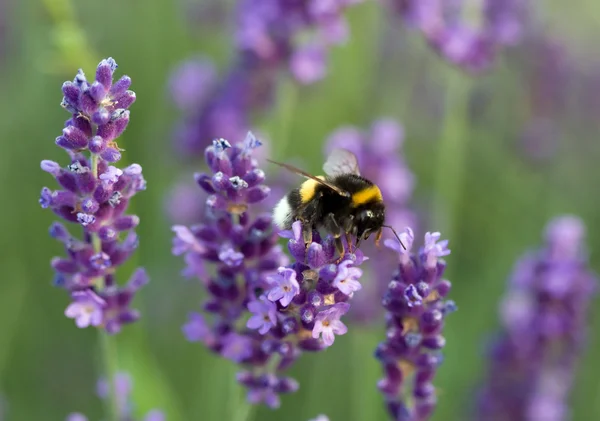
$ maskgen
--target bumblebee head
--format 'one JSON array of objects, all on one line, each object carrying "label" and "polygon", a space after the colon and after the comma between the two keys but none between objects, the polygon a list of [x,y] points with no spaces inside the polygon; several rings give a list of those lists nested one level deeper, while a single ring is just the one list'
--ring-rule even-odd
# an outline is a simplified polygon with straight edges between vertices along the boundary
[{"label": "bumblebee head", "polygon": [[356,231],[356,236],[358,241],[368,239],[370,235],[380,230],[385,222],[385,208],[382,202],[374,202],[360,208],[355,215]]}]

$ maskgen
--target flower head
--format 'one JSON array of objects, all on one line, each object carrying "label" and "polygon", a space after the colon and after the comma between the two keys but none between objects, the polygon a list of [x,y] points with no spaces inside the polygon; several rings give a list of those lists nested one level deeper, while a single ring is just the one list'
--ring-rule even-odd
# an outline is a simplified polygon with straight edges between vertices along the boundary
[{"label": "flower head", "polygon": [[114,165],[122,157],[116,140],[127,127],[129,120],[129,107],[137,97],[129,89],[131,81],[127,75],[114,82],[113,75],[118,66],[112,57],[101,61],[96,70],[95,81],[88,81],[81,69],[72,82],[64,82],[62,89],[64,96],[61,105],[72,114],[55,143],[66,151],[70,161],[65,167],[54,161],[43,160],[40,165],[42,170],[54,177],[59,186],[56,191],[43,187],[39,201],[41,206],[49,209],[68,222],[80,225],[83,229],[83,238],[75,239],[64,225],[54,223],[50,234],[65,246],[66,257],[56,257],[50,262],[56,273],[55,284],[69,291],[73,301],[65,311],[65,316],[75,319],[77,327],[102,327],[110,333],[118,332],[122,324],[136,321],[140,314],[128,307],[136,291],[148,281],[145,272],[139,268],[133,275],[129,283],[123,287],[116,285],[114,273],[134,252],[138,244],[134,229],[140,222],[138,216],[125,214],[130,199],[138,192],[145,189],[145,182],[138,164],[121,169]]},{"label": "flower head", "polygon": [[488,68],[492,63],[498,50],[502,47],[514,45],[521,37],[526,2],[522,0],[513,0],[505,1],[485,0],[475,11],[478,15],[479,26],[471,25],[466,18],[463,9],[467,6],[459,2],[447,2],[436,0],[407,1],[395,0],[388,0],[389,4],[404,20],[407,24],[421,32],[427,42],[440,56],[451,64],[470,72],[477,72]]},{"label": "flower head", "polygon": [[315,324],[312,333],[313,338],[318,338],[322,335],[323,342],[327,346],[333,345],[335,339],[334,335],[342,335],[347,333],[347,328],[339,318],[349,311],[350,305],[346,303],[337,303],[329,308],[318,313],[316,317]]},{"label": "flower head", "polygon": [[552,419],[561,420],[569,418],[568,399],[573,383],[574,372],[585,341],[587,312],[598,283],[596,276],[589,269],[583,249],[585,227],[579,218],[568,215],[551,220],[546,228],[545,245],[540,251],[527,253],[517,262],[500,309],[502,329],[490,347],[490,363],[487,381],[480,394],[476,419],[480,420],[497,419]]},{"label": "flower head", "polygon": [[287,70],[300,84],[311,84],[323,79],[327,73],[327,57],[331,47],[343,43],[347,38],[349,30],[344,16],[345,8],[361,1],[326,1],[302,0],[293,2],[278,0],[243,0],[236,3],[235,13],[236,25],[235,44],[236,54],[230,67],[221,78],[215,77],[214,65],[208,60],[196,57],[186,60],[173,72],[169,86],[174,102],[184,113],[182,120],[176,127],[174,139],[180,152],[186,156],[199,156],[211,139],[221,136],[227,139],[240,139],[250,128],[253,114],[267,111],[274,102],[279,70]]},{"label": "flower head", "polygon": [[89,289],[84,291],[77,291],[72,294],[73,302],[69,304],[64,314],[69,318],[75,319],[77,327],[82,328],[90,326],[100,326],[103,322],[103,312],[107,302],[101,298]]},{"label": "flower head", "polygon": [[[399,258],[399,270],[389,283],[382,301],[383,306],[386,310],[387,339],[379,345],[375,353],[376,358],[383,364],[384,376],[378,383],[378,387],[386,399],[388,411],[393,419],[428,419],[435,407],[436,400],[434,387],[432,383],[437,368],[442,361],[441,349],[446,345],[442,333],[446,316],[457,309],[454,301],[444,301],[450,290],[450,282],[442,278],[446,263],[440,257],[451,253],[446,247],[447,241],[439,242],[440,233],[426,233],[424,246],[419,249],[418,255],[409,255],[406,251],[397,249],[396,243],[391,243],[391,248],[397,251]],[[412,231],[407,231],[407,235],[412,239]],[[414,378],[414,382],[408,382],[408,378]]]},{"label": "flower head", "polygon": [[[215,139],[204,153],[211,173],[195,175],[197,182],[209,195],[206,201],[207,209],[201,223],[189,227],[174,225],[173,253],[184,256],[187,267],[184,273],[197,277],[206,289],[208,297],[203,306],[204,314],[192,313],[182,329],[189,341],[200,341],[212,351],[244,367],[238,375],[238,382],[248,388],[248,400],[254,404],[263,403],[272,408],[280,406],[280,394],[295,392],[299,387],[296,381],[282,375],[304,351],[319,351],[333,344],[334,336],[346,333],[347,329],[340,319],[351,307],[347,302],[360,287],[358,280],[362,274],[358,266],[367,259],[359,250],[340,256],[335,255],[334,237],[321,238],[315,230],[312,243],[305,245],[301,237],[302,227],[300,222],[293,223],[292,231],[277,233],[271,217],[257,212],[257,198],[264,199],[270,190],[264,183],[264,172],[258,167],[252,153],[262,144],[250,133],[243,142],[235,144],[223,139]],[[288,247],[294,259],[292,265],[277,243],[279,237],[289,238]]]},{"label": "flower head", "polygon": [[283,307],[287,307],[295,296],[299,293],[300,289],[299,285],[296,279],[296,273],[293,269],[283,268],[283,267],[279,269],[278,274],[270,277],[269,280],[273,286],[269,291],[267,296],[270,301],[274,302],[279,301]]}]

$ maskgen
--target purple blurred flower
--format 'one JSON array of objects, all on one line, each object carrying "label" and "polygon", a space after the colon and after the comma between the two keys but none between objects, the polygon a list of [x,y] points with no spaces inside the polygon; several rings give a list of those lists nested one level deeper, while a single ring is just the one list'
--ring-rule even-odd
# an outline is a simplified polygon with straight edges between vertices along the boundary
[{"label": "purple blurred flower", "polygon": [[198,189],[197,185],[194,180],[182,180],[177,182],[170,190],[165,201],[165,210],[169,218],[172,223],[189,225],[203,217],[204,203],[206,195]]},{"label": "purple blurred flower", "polygon": [[250,329],[258,329],[259,333],[264,335],[266,333],[277,324],[277,306],[272,302],[267,301],[263,296],[260,301],[256,300],[248,303],[248,310],[253,314],[248,321],[246,326]]},{"label": "purple blurred flower", "polygon": [[[386,223],[394,227],[398,231],[408,226],[416,226],[416,216],[408,206],[416,179],[404,161],[402,154],[402,146],[404,135],[402,126],[392,119],[379,119],[373,123],[367,132],[352,126],[345,126],[338,129],[331,134],[326,142],[325,153],[329,154],[333,149],[342,148],[349,150],[357,156],[361,174],[379,186],[386,204]],[[373,241],[362,243],[361,248],[368,255],[378,256],[375,265],[366,265],[367,277],[374,280],[363,285],[361,293],[353,301],[353,310],[349,316],[364,323],[377,320],[382,308],[377,303],[386,287],[386,283],[375,281],[387,279],[397,265],[397,261],[392,253],[377,249]],[[390,230],[384,229],[383,239],[395,238]],[[403,237],[403,243],[409,248],[408,239]],[[361,288],[354,283],[354,288]]]},{"label": "purple blurred flower", "polygon": [[[237,47],[244,52],[249,52],[259,60],[272,65],[279,65],[289,60],[296,51],[308,48],[321,48],[346,42],[348,32],[346,22],[343,16],[344,9],[348,6],[359,1],[350,2],[342,0],[323,1],[317,0],[303,0],[292,2],[281,0],[241,0],[238,5],[237,12],[238,25],[237,30]],[[313,45],[300,43],[299,35],[305,32],[313,32]]]},{"label": "purple blurred flower", "polygon": [[139,223],[138,216],[125,214],[130,199],[138,192],[145,189],[146,184],[139,165],[133,164],[123,169],[111,165],[121,158],[117,140],[129,123],[129,107],[135,100],[135,94],[128,89],[132,81],[127,75],[114,82],[112,77],[118,65],[111,57],[101,61],[97,68],[95,81],[89,83],[81,69],[73,81],[64,83],[62,89],[64,95],[61,105],[73,115],[66,123],[62,135],[56,139],[56,144],[66,150],[71,162],[65,167],[53,161],[45,160],[41,162],[41,169],[54,177],[61,188],[53,191],[44,186],[39,202],[43,208],[49,208],[66,221],[79,224],[83,229],[82,239],[74,238],[65,226],[55,221],[50,228],[50,235],[65,245],[66,257],[54,257],[50,263],[56,272],[55,285],[70,291],[73,301],[64,312],[66,316],[75,320],[78,327],[102,327],[109,333],[117,333],[123,324],[133,322],[140,316],[129,306],[137,290],[148,282],[144,269],[138,269],[125,287],[119,287],[114,280],[115,270],[125,262],[137,248],[138,242],[134,229]]},{"label": "purple blurred flower", "polygon": [[568,47],[561,41],[553,38],[538,28],[533,27],[528,30],[523,42],[515,55],[515,61],[522,65],[522,85],[525,89],[525,98],[528,114],[521,131],[518,145],[527,158],[537,161],[543,161],[555,156],[558,151],[559,142],[564,133],[564,129],[561,124],[564,116],[569,110],[569,92],[573,91],[575,82],[582,79],[572,64],[577,61],[570,57]]},{"label": "purple blurred flower", "polygon": [[239,139],[250,129],[252,116],[268,110],[273,102],[280,69],[288,69],[297,81],[304,84],[314,83],[326,76],[328,48],[345,42],[348,32],[343,13],[345,8],[360,1],[333,0],[329,1],[303,0],[291,2],[286,0],[240,0],[236,6],[236,42],[237,54],[225,75],[217,81],[214,75],[214,66],[204,59],[195,58],[187,61],[174,71],[169,84],[174,103],[185,112],[184,118],[178,125],[174,137],[178,150],[186,156],[199,156],[210,141],[215,138]]},{"label": "purple blurred flower", "polygon": [[290,60],[290,68],[291,72],[298,81],[304,84],[310,84],[315,82],[324,78],[326,74],[326,50],[321,46],[307,46],[294,52]]},{"label": "purple blurred flower", "polygon": [[485,0],[477,11],[480,22],[479,26],[472,25],[468,22],[463,9],[468,6],[466,2],[460,1],[426,0],[386,0],[392,9],[400,15],[408,25],[421,32],[428,43],[439,55],[450,63],[471,72],[477,72],[488,68],[492,63],[500,47],[514,45],[520,40],[527,4],[526,0]]},{"label": "purple blurred flower", "polygon": [[[116,396],[117,406],[117,414],[120,421],[135,421],[133,414],[133,406],[131,401],[132,383],[130,375],[126,373],[120,372],[114,376],[114,392]],[[99,379],[97,385],[97,394],[101,399],[105,400],[109,399],[109,383],[104,379]],[[138,420],[142,421],[167,421],[163,412],[153,409],[147,413],[145,417]],[[66,421],[88,421],[87,417],[80,413],[72,413],[66,417]]]},{"label": "purple blurred flower", "polygon": [[88,418],[84,415],[80,413],[72,413],[67,416],[66,421],[88,421]]},{"label": "purple blurred flower", "polygon": [[[253,215],[271,190],[264,184],[264,172],[259,169],[253,155],[260,143],[250,132],[242,143],[232,145],[224,139],[215,139],[205,152],[206,161],[212,173],[195,175],[200,187],[208,194],[202,223],[190,227],[174,226],[173,254],[183,255],[188,266],[184,273],[197,277],[209,293],[203,307],[204,314],[192,313],[182,330],[189,341],[200,341],[214,352],[243,366],[245,370],[238,374],[238,381],[248,388],[248,400],[252,403],[263,403],[275,409],[280,403],[279,395],[296,391],[299,387],[296,381],[281,374],[305,351],[319,351],[333,344],[335,335],[345,334],[348,328],[339,320],[351,307],[347,302],[360,287],[358,279],[363,273],[358,267],[366,258],[359,249],[340,257],[335,255],[334,239],[329,236],[323,239],[315,230],[312,243],[306,247],[300,238],[302,229],[300,221],[294,223],[291,231],[276,233],[269,213]],[[288,246],[295,261],[291,264],[277,242],[280,236],[289,239]]]},{"label": "purple blurred flower", "polygon": [[500,310],[500,315],[503,329],[490,348],[490,364],[486,384],[481,392],[475,420],[551,420],[562,421],[570,419],[568,401],[577,364],[584,346],[588,311],[598,283],[596,276],[590,271],[583,245],[585,227],[579,218],[572,216],[562,216],[551,221],[546,228],[545,247],[540,251],[528,253],[518,261]]},{"label": "purple blurred flower", "polygon": [[[435,389],[432,382],[438,366],[442,363],[441,351],[445,344],[445,340],[442,334],[445,316],[457,309],[453,301],[444,301],[451,288],[450,282],[442,278],[446,264],[440,257],[451,253],[447,248],[447,241],[438,242],[440,237],[439,233],[426,233],[424,246],[416,254],[410,253],[412,241],[406,241],[407,250],[402,249],[396,240],[387,240],[385,245],[398,252],[399,266],[397,273],[390,282],[382,301],[383,306],[386,310],[387,339],[378,345],[375,356],[383,364],[384,376],[378,383],[378,387],[386,399],[388,411],[394,420],[428,420],[434,410],[436,403]],[[407,229],[404,238],[413,238],[412,230]]]}]

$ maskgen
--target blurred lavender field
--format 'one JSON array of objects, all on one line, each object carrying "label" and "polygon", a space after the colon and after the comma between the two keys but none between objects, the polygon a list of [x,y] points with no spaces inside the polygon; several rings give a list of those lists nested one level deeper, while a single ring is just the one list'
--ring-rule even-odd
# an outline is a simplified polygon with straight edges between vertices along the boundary
[{"label": "blurred lavender field", "polygon": [[[600,29],[595,1],[533,3],[525,0],[435,1],[365,0],[361,1],[199,0],[76,3],[68,0],[0,0],[0,131],[5,149],[0,158],[2,196],[0,250],[0,420],[64,420],[72,413],[86,414],[89,420],[111,420],[96,390],[104,359],[95,328],[79,329],[63,314],[71,300],[56,286],[50,258],[64,255],[63,246],[47,234],[57,216],[37,204],[41,187],[58,188],[50,175],[40,170],[41,160],[70,163],[55,142],[70,115],[60,108],[62,83],[82,68],[91,84],[99,61],[112,56],[119,64],[114,80],[128,74],[137,97],[129,109],[131,121],[117,142],[123,156],[117,166],[109,155],[100,172],[112,164],[138,177],[136,164],[142,165],[147,189],[130,201],[128,213],[139,216],[139,248],[127,261],[119,259],[118,280],[123,286],[137,267],[144,267],[151,282],[135,294],[133,306],[142,317],[110,339],[122,373],[115,389],[132,420],[223,420],[309,420],[326,413],[330,420],[386,420],[391,410],[402,420],[403,406],[394,399],[400,371],[419,365],[420,380],[406,391],[425,419],[449,421],[582,421],[600,418],[599,313],[595,307],[600,239],[600,200],[597,193],[600,120],[600,60],[595,52]],[[205,150],[216,136],[243,143],[249,129],[263,142],[234,174],[239,177],[221,191],[269,186],[272,194],[256,205],[250,189],[239,205],[249,206],[252,217],[271,209],[279,197],[302,180],[268,164],[265,158],[289,162],[318,175],[330,148],[342,145],[356,153],[364,174],[379,184],[388,205],[388,219],[406,239],[405,225],[412,226],[419,273],[412,278],[394,273],[409,264],[403,251],[373,246],[372,238],[361,247],[368,259],[348,279],[358,277],[363,289],[354,291],[349,310],[340,302],[327,322],[343,320],[349,331],[325,349],[304,337],[322,352],[304,352],[284,374],[298,381],[298,391],[280,396],[280,409],[246,404],[246,389],[263,391],[249,377],[237,376],[246,336],[228,336],[229,352],[187,319],[212,297],[203,284],[180,273],[197,275],[195,261],[172,255],[173,225],[188,226],[211,220],[204,206],[209,195],[194,182],[194,173],[216,172],[205,164]],[[270,259],[284,265],[276,240],[287,254],[286,240],[264,233]],[[441,347],[443,357],[422,368],[416,354]],[[253,309],[286,316],[279,298]],[[419,284],[433,268],[442,268],[452,286],[430,275],[429,286]],[[438,231],[449,241],[450,256],[443,243],[423,239],[425,233]],[[281,337],[316,323],[298,318]],[[113,94],[102,91],[100,104],[114,114]],[[390,281],[415,284],[398,298]],[[397,339],[409,345],[398,356],[387,347]],[[427,326],[411,323],[407,315],[435,319]],[[279,390],[292,391],[296,383],[280,379]],[[262,336],[253,333],[253,348],[266,346]],[[260,392],[253,397],[274,404],[275,397]],[[98,119],[95,128],[109,123],[91,107]],[[240,258],[229,249],[221,262]],[[395,301],[408,302],[422,310],[409,310]],[[133,321],[138,314],[127,313],[120,322]],[[46,192],[40,203],[55,207]],[[75,225],[69,225],[74,237],[82,238]],[[47,164],[44,170],[58,174],[58,168]]]}]

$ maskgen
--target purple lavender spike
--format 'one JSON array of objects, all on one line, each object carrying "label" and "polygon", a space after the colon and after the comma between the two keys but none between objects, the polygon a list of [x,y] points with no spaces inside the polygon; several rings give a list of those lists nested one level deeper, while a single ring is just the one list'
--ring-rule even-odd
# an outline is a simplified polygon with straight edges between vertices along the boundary
[{"label": "purple lavender spike", "polygon": [[[348,36],[348,26],[344,17],[346,8],[363,0],[343,1],[325,1],[303,0],[293,2],[278,0],[242,0],[236,4],[235,17],[236,22],[235,45],[236,55],[230,68],[220,80],[216,80],[213,64],[205,59],[195,57],[184,62],[173,73],[169,84],[174,103],[184,112],[183,119],[177,126],[174,137],[178,150],[186,156],[199,156],[210,141],[218,136],[233,139],[241,138],[250,128],[252,115],[268,110],[273,105],[278,79],[278,69],[287,70],[299,83],[306,84],[314,83],[326,77],[329,49],[344,42]],[[309,42],[305,42],[307,33],[312,35]]]},{"label": "purple lavender spike", "polygon": [[569,402],[576,366],[584,348],[589,307],[598,285],[598,278],[591,272],[584,248],[585,226],[579,218],[568,215],[553,219],[546,227],[544,248],[527,253],[517,262],[500,308],[502,330],[490,345],[489,350],[490,357],[487,380],[480,393],[475,420],[505,419],[518,420],[549,419],[559,421],[570,419]]},{"label": "purple lavender spike", "polygon": [[526,14],[527,2],[523,0],[484,0],[476,11],[479,16],[480,26],[476,27],[469,24],[462,9],[467,7],[460,2],[448,2],[436,0],[388,0],[387,2],[392,10],[402,17],[407,24],[421,32],[425,39],[434,51],[451,64],[459,67],[469,72],[478,72],[489,68],[492,64],[498,51],[503,47],[516,44],[521,38],[523,22]]},{"label": "purple lavender spike", "polygon": [[384,376],[378,383],[378,388],[385,398],[391,418],[409,421],[424,421],[429,419],[435,408],[435,389],[432,383],[437,367],[441,361],[440,353],[445,345],[445,338],[441,335],[445,316],[450,313],[439,310],[447,304],[437,292],[437,286],[442,283],[449,289],[449,282],[442,279],[441,272],[437,272],[435,277],[430,275],[430,267],[444,267],[445,263],[440,257],[448,255],[447,241],[440,241],[440,233],[426,233],[424,246],[419,249],[418,253],[411,253],[413,235],[412,230],[407,229],[402,237],[407,250],[400,247],[397,240],[387,240],[386,245],[397,253],[399,260],[399,269],[389,284],[382,303],[386,311],[386,340],[378,345],[374,356],[382,363]]},{"label": "purple lavender spike", "polygon": [[[69,153],[70,163],[63,168],[57,162],[42,160],[41,168],[54,177],[64,190],[52,191],[46,188],[42,190],[40,201],[41,207],[48,207],[63,219],[80,224],[84,232],[82,240],[73,238],[63,225],[56,223],[51,226],[50,234],[64,244],[67,258],[52,258],[52,265],[61,281],[55,284],[65,289],[71,294],[72,302],[65,311],[66,316],[74,319],[78,327],[96,326],[112,333],[118,332],[122,324],[131,323],[139,317],[137,312],[129,308],[134,293],[142,284],[139,271],[135,274],[132,282],[137,288],[117,286],[114,281],[114,270],[123,264],[137,246],[137,238],[132,230],[140,223],[137,215],[124,215],[129,199],[145,186],[140,167],[135,164],[122,170],[110,164],[121,159],[115,141],[125,128],[129,119],[128,107],[135,95],[112,85],[113,75],[117,67],[116,63],[111,57],[100,62],[96,72],[96,80],[90,83],[80,70],[73,82],[64,82],[63,87],[63,105],[72,114],[56,143]],[[118,83],[129,85],[130,79],[124,76]],[[128,233],[119,241],[118,232]],[[122,102],[125,95],[128,99]]]},{"label": "purple lavender spike", "polygon": [[[259,169],[253,155],[262,142],[249,133],[243,142],[234,144],[217,137],[205,151],[205,159],[212,172],[194,176],[200,187],[211,194],[206,197],[207,210],[199,223],[190,227],[174,225],[173,254],[183,256],[187,264],[184,274],[198,277],[209,295],[202,307],[205,314],[192,313],[182,329],[188,340],[201,343],[216,353],[250,370],[239,373],[238,381],[248,388],[248,401],[256,404],[263,403],[273,408],[280,404],[280,394],[295,392],[299,386],[295,381],[282,375],[300,356],[303,350],[315,352],[333,345],[336,336],[347,333],[347,326],[340,320],[350,309],[349,299],[360,287],[361,270],[357,266],[366,259],[360,252],[336,257],[333,237],[322,238],[316,232],[306,254],[301,235],[301,222],[294,223],[291,232],[276,233],[271,216],[256,212],[255,198],[251,192],[260,191],[269,194],[269,189],[263,182],[264,172]],[[277,240],[279,236],[289,239],[288,244],[295,260],[290,265]]]}]

